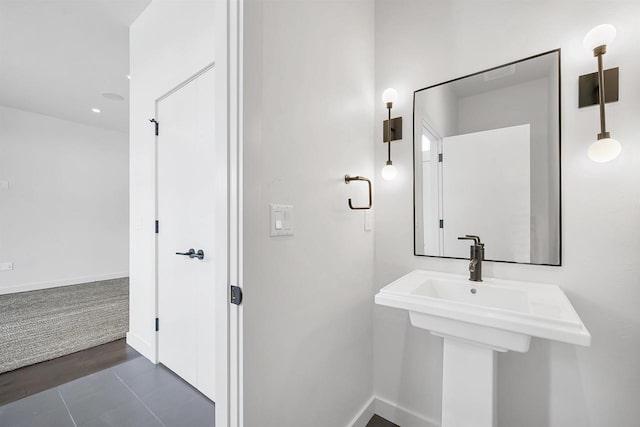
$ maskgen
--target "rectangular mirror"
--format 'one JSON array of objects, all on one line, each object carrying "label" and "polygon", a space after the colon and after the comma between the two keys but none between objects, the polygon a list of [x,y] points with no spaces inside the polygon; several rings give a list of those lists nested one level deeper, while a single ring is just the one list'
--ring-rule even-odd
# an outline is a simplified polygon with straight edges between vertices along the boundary
[{"label": "rectangular mirror", "polygon": [[415,91],[414,98],[414,255],[453,258],[469,258],[469,241],[456,239],[466,234],[479,235],[485,245],[485,260],[556,266],[561,264],[560,146],[560,49]]}]

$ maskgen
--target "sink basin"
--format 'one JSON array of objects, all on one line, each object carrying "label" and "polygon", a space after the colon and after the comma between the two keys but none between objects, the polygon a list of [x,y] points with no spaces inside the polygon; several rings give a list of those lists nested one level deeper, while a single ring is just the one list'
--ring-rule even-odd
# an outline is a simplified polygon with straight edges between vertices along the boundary
[{"label": "sink basin", "polygon": [[416,270],[384,287],[375,297],[375,304],[406,310],[413,326],[428,330],[433,334],[443,338],[443,378],[442,427],[494,427],[496,423],[495,411],[496,381],[496,352],[514,351],[528,352],[532,336],[540,338],[583,346],[590,346],[591,336],[564,293],[558,286],[554,285],[486,278],[481,282],[468,281],[467,276]]},{"label": "sink basin", "polygon": [[489,346],[498,351],[511,350],[521,352],[528,352],[531,336],[583,346],[590,346],[591,336],[559,286],[553,285],[485,278],[483,282],[471,282],[465,276],[416,270],[387,285],[375,297],[376,304],[408,310],[413,326],[429,330],[438,335],[454,336]]}]

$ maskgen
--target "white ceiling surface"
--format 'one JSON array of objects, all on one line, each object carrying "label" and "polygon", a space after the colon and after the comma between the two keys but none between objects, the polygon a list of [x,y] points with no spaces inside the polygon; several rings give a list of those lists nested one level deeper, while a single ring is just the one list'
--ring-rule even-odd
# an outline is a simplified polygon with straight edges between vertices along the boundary
[{"label": "white ceiling surface", "polygon": [[[129,63],[128,28],[151,0],[0,0],[0,104],[19,109],[43,114],[94,126],[128,132],[129,112],[129,82],[127,78]],[[113,92],[123,96],[125,101],[112,101],[101,96],[105,92]],[[91,108],[99,108],[102,112],[98,114],[92,112]]]}]

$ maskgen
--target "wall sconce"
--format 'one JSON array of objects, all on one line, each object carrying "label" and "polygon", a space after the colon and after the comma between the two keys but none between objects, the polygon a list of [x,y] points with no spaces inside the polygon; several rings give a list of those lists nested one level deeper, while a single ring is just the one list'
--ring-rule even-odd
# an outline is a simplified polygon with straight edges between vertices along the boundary
[{"label": "wall sconce", "polygon": [[610,132],[606,131],[605,103],[618,101],[619,68],[603,70],[603,56],[606,52],[606,48],[614,39],[616,35],[616,28],[609,24],[604,24],[596,27],[587,33],[583,41],[584,47],[592,51],[598,62],[598,72],[580,76],[579,81],[579,108],[599,104],[600,114],[600,131],[595,142],[591,144],[588,150],[588,157],[595,162],[607,162],[617,158],[621,151],[621,144],[610,136]]},{"label": "wall sconce", "polygon": [[388,119],[383,122],[383,143],[388,143],[388,158],[386,163],[381,172],[383,179],[387,180],[391,180],[396,177],[398,172],[391,159],[391,141],[402,140],[402,117],[391,118],[391,111],[394,103],[398,98],[398,94],[396,90],[392,88],[387,88],[382,95],[382,100],[386,103],[386,107],[388,110]]}]

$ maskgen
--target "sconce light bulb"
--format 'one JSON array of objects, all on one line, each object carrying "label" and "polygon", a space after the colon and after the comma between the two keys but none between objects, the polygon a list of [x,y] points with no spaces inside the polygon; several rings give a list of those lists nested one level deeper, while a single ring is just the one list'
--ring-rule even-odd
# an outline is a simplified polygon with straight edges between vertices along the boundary
[{"label": "sconce light bulb", "polygon": [[398,172],[397,168],[392,164],[388,164],[382,169],[381,174],[383,179],[387,180],[391,180],[395,178],[397,176]]},{"label": "sconce light bulb", "polygon": [[583,41],[584,48],[592,51],[596,48],[600,46],[605,46],[611,44],[615,38],[616,34],[616,29],[613,25],[607,24],[603,24],[595,27],[587,33]]},{"label": "sconce light bulb", "polygon": [[388,88],[383,92],[382,97],[383,102],[388,103],[394,103],[398,98],[398,93],[395,89],[391,88]]},{"label": "sconce light bulb", "polygon": [[598,140],[591,144],[588,150],[588,156],[592,161],[602,163],[611,161],[618,157],[621,152],[621,144],[617,140],[610,138],[603,138]]}]

